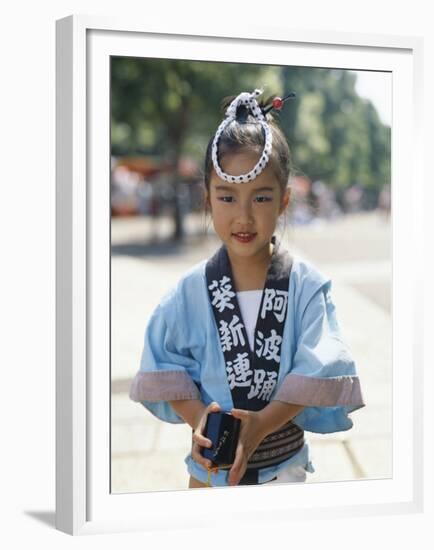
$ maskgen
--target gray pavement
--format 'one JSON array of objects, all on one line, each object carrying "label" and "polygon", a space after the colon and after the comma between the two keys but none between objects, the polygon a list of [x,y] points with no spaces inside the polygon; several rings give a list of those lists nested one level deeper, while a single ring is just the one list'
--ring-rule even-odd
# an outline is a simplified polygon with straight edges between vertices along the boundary
[{"label": "gray pavement", "polygon": [[[350,431],[324,435],[306,433],[312,449],[315,473],[308,475],[308,483],[318,482],[388,478],[392,476],[391,434],[392,430],[392,331],[390,310],[391,304],[391,241],[390,224],[375,213],[365,213],[308,226],[286,227],[283,239],[292,252],[311,261],[333,280],[333,298],[336,304],[339,324],[356,361],[367,406],[353,414],[354,426]],[[139,366],[144,328],[151,312],[164,292],[193,264],[208,257],[220,245],[210,229],[209,236],[205,238],[203,218],[191,216],[187,221],[188,238],[183,246],[168,245],[165,239],[171,229],[169,220],[162,218],[155,228],[144,218],[112,219],[112,264],[111,268],[112,316],[112,473],[111,486],[114,493],[186,489],[188,480],[184,459],[189,450],[191,431],[187,425],[173,425],[156,420],[143,406],[128,400],[129,385]]]}]

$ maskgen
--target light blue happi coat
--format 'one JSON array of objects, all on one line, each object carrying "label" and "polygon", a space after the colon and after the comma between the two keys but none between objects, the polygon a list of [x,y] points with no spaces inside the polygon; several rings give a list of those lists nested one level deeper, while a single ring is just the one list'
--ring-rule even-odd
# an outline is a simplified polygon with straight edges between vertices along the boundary
[{"label": "light blue happi coat", "polygon": [[[287,315],[284,328],[278,382],[270,398],[304,406],[303,410],[291,420],[305,431],[328,433],[347,430],[354,424],[348,414],[364,406],[359,380],[354,362],[341,336],[330,291],[332,283],[308,262],[294,258],[289,281]],[[141,403],[154,415],[165,422],[184,423],[167,401],[183,399],[201,399],[205,406],[215,400],[223,410],[231,411],[233,404],[217,327],[208,295],[205,274],[206,260],[191,269],[163,299],[150,318],[146,329],[140,369],[133,381],[130,392],[131,399]],[[309,471],[313,471],[309,453],[309,447],[307,443],[295,456],[277,466],[262,469],[259,473],[259,483],[269,480],[290,464],[303,465]],[[185,458],[190,474],[202,481],[207,480],[207,471],[189,457]],[[227,472],[222,470],[212,476],[212,485],[227,485]]]}]

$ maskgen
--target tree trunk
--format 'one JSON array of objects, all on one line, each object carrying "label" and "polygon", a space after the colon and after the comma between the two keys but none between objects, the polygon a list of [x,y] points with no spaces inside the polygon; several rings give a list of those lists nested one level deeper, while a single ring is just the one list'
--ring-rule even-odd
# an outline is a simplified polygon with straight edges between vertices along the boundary
[{"label": "tree trunk", "polygon": [[178,115],[173,119],[178,122],[173,127],[171,133],[172,153],[171,164],[173,167],[172,180],[173,200],[173,213],[174,231],[172,237],[174,241],[180,241],[185,237],[184,224],[184,215],[179,197],[180,181],[178,170],[179,161],[181,156],[182,145],[185,134],[188,127],[189,107],[189,97],[182,97],[182,105]]},{"label": "tree trunk", "polygon": [[174,177],[175,181],[172,182],[174,193],[174,206],[173,215],[174,227],[173,240],[178,241],[182,241],[185,235],[184,228],[184,218],[181,205],[179,199],[179,187],[178,174],[175,172]]}]

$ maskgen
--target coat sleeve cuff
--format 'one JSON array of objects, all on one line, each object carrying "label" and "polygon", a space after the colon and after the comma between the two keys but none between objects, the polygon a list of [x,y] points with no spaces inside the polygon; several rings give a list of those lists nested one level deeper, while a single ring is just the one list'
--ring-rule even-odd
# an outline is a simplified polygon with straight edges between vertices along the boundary
[{"label": "coat sleeve cuff", "polygon": [[148,401],[152,402],[188,399],[200,399],[200,393],[198,388],[191,377],[184,371],[166,371],[144,372],[139,371],[136,375],[131,384],[129,395],[130,399],[137,402]]},{"label": "coat sleeve cuff", "polygon": [[290,373],[287,374],[273,399],[293,404],[316,407],[322,407],[348,405],[355,406],[359,408],[364,406],[363,398],[361,392],[360,382],[358,376],[342,376],[326,378],[313,377]]}]

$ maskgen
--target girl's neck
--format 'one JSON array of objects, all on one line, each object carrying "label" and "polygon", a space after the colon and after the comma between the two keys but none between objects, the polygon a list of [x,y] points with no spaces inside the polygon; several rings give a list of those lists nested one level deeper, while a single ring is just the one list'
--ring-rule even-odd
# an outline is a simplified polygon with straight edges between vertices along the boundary
[{"label": "girl's neck", "polygon": [[228,254],[230,260],[235,287],[237,291],[256,290],[263,289],[273,250],[273,245],[271,244],[260,254],[253,257],[243,257],[231,255],[230,251],[228,249]]}]

